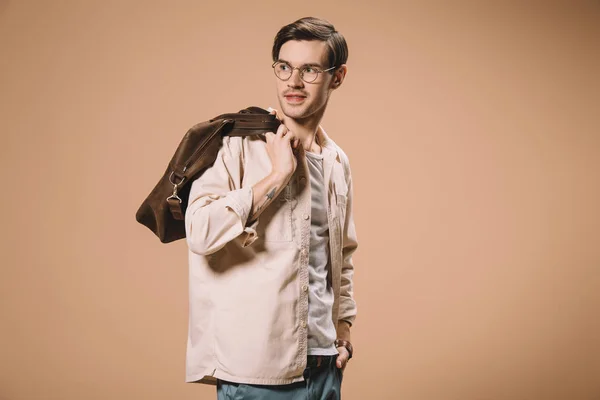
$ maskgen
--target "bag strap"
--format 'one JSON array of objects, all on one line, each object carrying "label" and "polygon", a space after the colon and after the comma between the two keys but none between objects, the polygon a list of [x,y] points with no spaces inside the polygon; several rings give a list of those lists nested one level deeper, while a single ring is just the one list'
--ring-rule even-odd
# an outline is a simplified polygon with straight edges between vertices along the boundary
[{"label": "bag strap", "polygon": [[231,125],[224,131],[223,136],[248,136],[255,135],[271,131],[275,132],[282,123],[272,114],[261,114],[239,113],[231,113],[227,114],[222,114],[210,121],[225,120]]},{"label": "bag strap", "polygon": [[281,122],[275,118],[273,121],[253,121],[237,120],[233,120],[231,130],[226,131],[223,135],[230,136],[248,136],[260,134],[264,134],[266,132],[271,132],[275,133],[281,124]]},{"label": "bag strap", "polygon": [[248,136],[255,135],[271,131],[276,132],[281,123],[276,116],[268,111],[256,106],[251,106],[241,110],[237,113],[227,113],[219,115],[210,120],[212,122],[218,120],[226,120],[230,125],[223,132],[223,136]]}]

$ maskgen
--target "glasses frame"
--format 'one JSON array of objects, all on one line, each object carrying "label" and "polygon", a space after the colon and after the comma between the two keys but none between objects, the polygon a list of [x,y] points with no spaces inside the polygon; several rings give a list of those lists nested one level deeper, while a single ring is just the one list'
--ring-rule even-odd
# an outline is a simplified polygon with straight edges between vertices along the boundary
[{"label": "glasses frame", "polygon": [[[307,83],[313,83],[319,78],[319,74],[322,73],[327,72],[337,67],[335,66],[331,67],[327,69],[323,70],[313,66],[309,66],[305,65],[300,67],[292,67],[289,63],[281,61],[276,61],[271,65],[277,78],[283,81],[288,81],[293,75],[294,70],[299,70],[301,80]],[[279,63],[286,64],[291,68],[291,72],[289,78],[283,79],[276,74],[275,65]],[[304,75],[303,68],[312,68],[316,70],[317,74],[314,80],[310,81],[304,79]]]}]

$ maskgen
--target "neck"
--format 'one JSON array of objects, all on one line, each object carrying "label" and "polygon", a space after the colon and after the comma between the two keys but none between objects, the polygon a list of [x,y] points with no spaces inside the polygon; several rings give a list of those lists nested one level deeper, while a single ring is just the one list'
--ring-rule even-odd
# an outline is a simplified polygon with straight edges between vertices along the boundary
[{"label": "neck", "polygon": [[321,122],[324,110],[321,110],[307,118],[299,119],[291,118],[284,114],[283,119],[285,124],[295,135],[300,141],[301,145],[308,151],[318,148],[318,141],[315,137],[320,123]]}]

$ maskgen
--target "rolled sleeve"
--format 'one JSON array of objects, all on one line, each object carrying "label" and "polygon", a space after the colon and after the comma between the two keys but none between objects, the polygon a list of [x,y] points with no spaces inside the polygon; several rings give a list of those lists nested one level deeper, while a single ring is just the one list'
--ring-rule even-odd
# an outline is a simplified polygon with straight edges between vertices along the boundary
[{"label": "rolled sleeve", "polygon": [[258,237],[257,230],[258,218],[249,225],[247,225],[248,220],[253,204],[253,192],[252,187],[245,188],[230,192],[226,199],[225,206],[230,208],[232,210],[239,216],[241,225],[243,227],[243,231],[240,235],[240,239],[242,243],[242,247],[250,246]]},{"label": "rolled sleeve", "polygon": [[187,210],[185,216],[187,242],[190,250],[198,255],[209,255],[224,247],[227,243],[233,240],[238,240],[243,247],[250,246],[258,237],[256,228],[259,221],[254,221],[248,226],[247,222],[252,209],[253,201],[253,191],[251,186],[242,187],[243,170],[242,159],[240,154],[241,138],[234,138],[226,137],[213,165],[206,169],[204,173],[192,182],[190,192]]},{"label": "rolled sleeve", "polygon": [[230,208],[239,216],[242,226],[246,225],[249,214],[251,210],[252,202],[252,191],[251,187],[247,187],[229,192],[225,199],[224,205]]}]

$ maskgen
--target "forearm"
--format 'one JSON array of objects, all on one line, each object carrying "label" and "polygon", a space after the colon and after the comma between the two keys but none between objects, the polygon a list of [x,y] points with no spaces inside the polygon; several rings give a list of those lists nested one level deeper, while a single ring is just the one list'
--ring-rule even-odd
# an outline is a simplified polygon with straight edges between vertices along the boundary
[{"label": "forearm", "polygon": [[289,177],[276,172],[272,172],[252,187],[253,195],[253,199],[252,208],[248,218],[247,224],[249,225],[257,219],[264,209],[266,209],[273,199],[279,195],[289,180]]},{"label": "forearm", "polygon": [[344,320],[340,320],[338,321],[337,330],[337,339],[340,339],[345,340],[352,343],[351,339],[350,327],[351,327],[350,323]]}]

